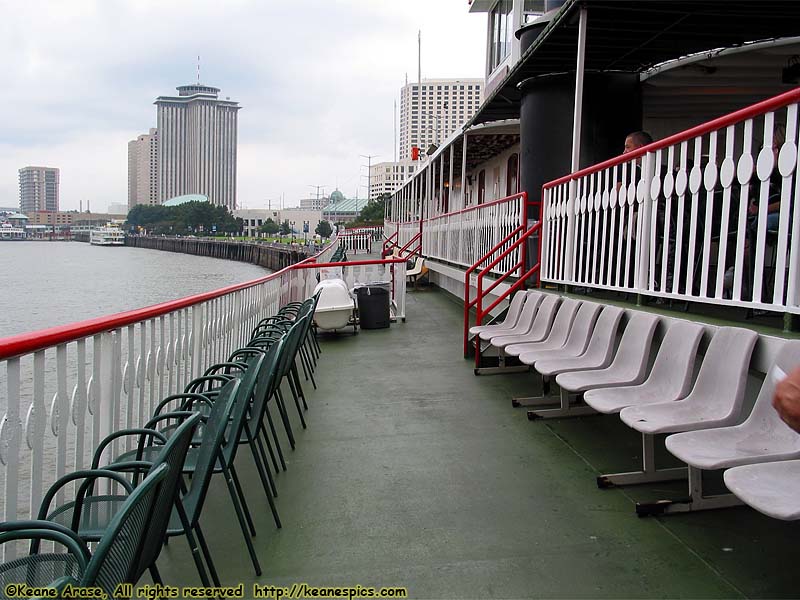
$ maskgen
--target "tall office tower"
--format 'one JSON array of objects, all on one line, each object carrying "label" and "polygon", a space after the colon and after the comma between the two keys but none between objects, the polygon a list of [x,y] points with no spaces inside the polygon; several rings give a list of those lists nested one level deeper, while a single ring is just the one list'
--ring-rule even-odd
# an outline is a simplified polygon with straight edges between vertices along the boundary
[{"label": "tall office tower", "polygon": [[193,193],[206,195],[213,204],[226,206],[230,210],[236,209],[237,125],[238,102],[218,98],[219,88],[198,84],[177,87],[179,96],[159,96],[155,102],[157,107],[158,153],[158,198],[161,203],[176,196]]},{"label": "tall office tower", "polygon": [[408,179],[413,175],[416,167],[416,163],[410,159],[396,162],[383,162],[371,165],[370,170],[370,195],[369,200],[376,200],[383,194],[392,194]]},{"label": "tall office tower", "polygon": [[399,150],[400,161],[410,158],[412,145],[420,148],[421,152],[425,152],[430,144],[439,144],[474,115],[483,98],[484,79],[423,79],[421,83],[422,93],[418,94],[418,83],[409,83],[402,87],[400,95]]},{"label": "tall office tower", "polygon": [[138,204],[154,205],[159,203],[157,170],[158,150],[158,138],[157,129],[150,128],[149,133],[141,135],[128,143],[128,211]]},{"label": "tall office tower", "polygon": [[35,211],[59,211],[59,168],[29,166],[19,170],[20,204],[20,210],[23,214]]}]

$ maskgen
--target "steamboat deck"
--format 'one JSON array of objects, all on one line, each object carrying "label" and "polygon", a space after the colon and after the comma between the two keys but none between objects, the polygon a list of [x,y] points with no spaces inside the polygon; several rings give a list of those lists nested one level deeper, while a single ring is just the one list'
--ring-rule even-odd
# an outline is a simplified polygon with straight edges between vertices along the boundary
[{"label": "steamboat deck", "polygon": [[[461,358],[461,308],[444,293],[429,289],[407,295],[407,323],[392,325],[391,329],[323,337],[316,392],[308,385],[308,429],[303,431],[293,414],[298,449],[287,451],[288,470],[277,477],[282,530],[275,528],[248,452],[240,452],[237,462],[258,533],[254,540],[264,573],[255,578],[221,479],[214,481],[201,521],[224,585],[244,584],[247,597],[253,584],[290,586],[297,581],[319,586],[403,586],[411,598],[632,597],[796,597],[794,563],[799,524],[776,521],[745,507],[653,518],[636,518],[633,503],[685,492],[685,484],[654,484],[623,489],[597,490],[594,477],[601,472],[635,467],[640,461],[640,436],[613,416],[594,416],[530,423],[524,410],[510,408],[510,396],[530,391],[531,377],[525,374],[475,378],[472,363]],[[173,585],[200,585],[184,540],[178,538],[165,547],[158,562],[164,582]]]}]

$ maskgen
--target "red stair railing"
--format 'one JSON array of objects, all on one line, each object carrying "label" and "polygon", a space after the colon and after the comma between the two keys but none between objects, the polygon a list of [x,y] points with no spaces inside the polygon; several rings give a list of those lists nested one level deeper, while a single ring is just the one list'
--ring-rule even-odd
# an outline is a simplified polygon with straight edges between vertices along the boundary
[{"label": "red stair railing", "polygon": [[[481,325],[484,317],[516,291],[522,288],[534,274],[539,274],[541,265],[541,220],[526,230],[527,214],[528,206],[540,203],[527,203],[527,195],[524,195],[523,212],[520,224],[474,263],[465,273],[464,316],[463,343],[464,356],[468,357],[469,347],[470,310],[476,308],[476,325]],[[517,248],[520,248],[519,259],[507,270],[498,276],[485,290],[483,286],[485,276],[491,272],[499,263]],[[534,233],[539,233],[537,244],[537,262],[526,271],[526,242]],[[518,279],[485,308],[483,306],[483,299],[513,274],[518,272]],[[471,274],[478,270],[476,281],[476,297],[470,300]],[[476,336],[476,367],[479,366],[480,357],[479,338]],[[487,265],[480,267],[507,244],[510,244]],[[537,276],[536,285],[540,284]]]}]

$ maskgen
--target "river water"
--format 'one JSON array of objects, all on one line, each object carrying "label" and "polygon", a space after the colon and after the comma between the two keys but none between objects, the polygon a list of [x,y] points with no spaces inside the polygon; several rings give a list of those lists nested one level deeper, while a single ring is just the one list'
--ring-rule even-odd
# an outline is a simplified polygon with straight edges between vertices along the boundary
[{"label": "river water", "polygon": [[129,247],[100,247],[78,242],[25,242],[0,242],[0,337],[56,326],[151,305],[262,277],[268,270],[251,264],[206,257]]},{"label": "river water", "polygon": [[[130,247],[100,247],[78,242],[26,242],[0,242],[0,338],[143,307],[263,277],[269,270],[247,263]],[[53,399],[57,389],[55,353],[50,349],[44,364],[43,392],[46,424],[41,458],[37,461],[33,456],[28,424],[33,386],[33,362],[29,354],[20,361],[21,393],[19,422],[21,441],[19,458],[14,460],[18,467],[18,518],[30,518],[32,472],[38,472],[45,489],[54,481],[59,443],[65,443],[66,472],[88,464],[93,449],[92,442],[91,415],[73,408],[78,360],[74,343],[67,355],[67,397],[59,399],[58,410]],[[11,427],[6,420],[8,400],[6,392],[7,373],[4,362],[0,361],[0,487],[6,494],[0,501],[0,519],[7,518],[6,446]],[[59,411],[68,410],[72,416],[67,435],[56,437],[52,424],[58,420]],[[127,396],[135,403],[140,393],[138,387],[133,394],[123,394],[119,411],[130,412]],[[85,364],[91,368],[93,345],[90,340],[86,345]],[[78,453],[76,442],[78,429],[83,430],[84,450]],[[105,407],[101,412],[109,410],[109,397],[104,394],[98,401]],[[77,429],[76,415],[84,415],[85,424]],[[84,457],[78,466],[76,453]],[[36,499],[31,506],[39,506]]]}]

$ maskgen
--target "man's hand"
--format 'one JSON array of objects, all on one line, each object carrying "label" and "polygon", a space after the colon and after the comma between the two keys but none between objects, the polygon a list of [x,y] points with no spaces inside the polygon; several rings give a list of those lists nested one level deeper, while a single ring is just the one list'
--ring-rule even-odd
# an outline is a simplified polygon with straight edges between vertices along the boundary
[{"label": "man's hand", "polygon": [[774,407],[784,421],[795,431],[800,432],[800,368],[797,368],[781,381],[776,384],[775,391],[772,403]]}]

